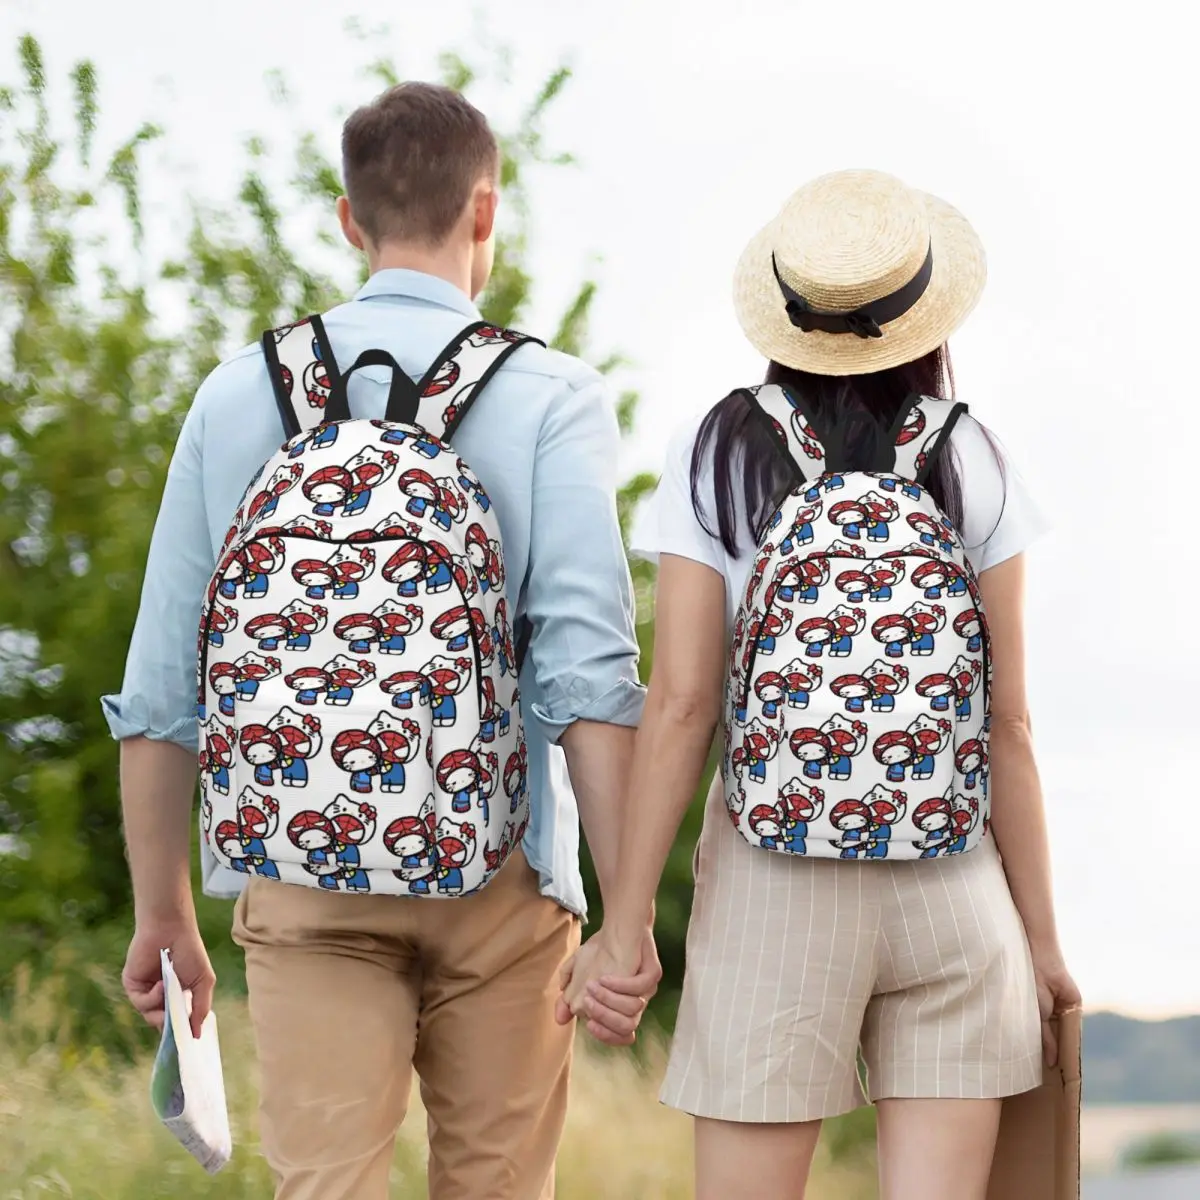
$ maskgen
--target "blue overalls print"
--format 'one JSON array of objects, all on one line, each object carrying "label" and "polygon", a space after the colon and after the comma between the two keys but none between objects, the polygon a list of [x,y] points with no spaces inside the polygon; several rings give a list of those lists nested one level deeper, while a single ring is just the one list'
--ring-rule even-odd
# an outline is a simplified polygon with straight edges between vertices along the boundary
[{"label": "blue overalls print", "polygon": [[965,578],[961,574],[956,574],[950,582],[947,592],[949,596],[956,597],[966,594],[967,590],[967,583]]},{"label": "blue overalls print", "polygon": [[877,542],[886,542],[889,538],[890,528],[888,522],[883,520],[869,519],[867,525],[867,535],[869,540]]},{"label": "blue overalls print", "polygon": [[447,694],[439,697],[433,708],[433,720],[435,724],[453,725],[456,720],[457,710],[454,695]]},{"label": "blue overalls print", "polygon": [[[401,857],[401,864],[403,868],[415,869],[427,867],[429,863],[428,855],[410,855]],[[409,894],[429,896],[430,892],[429,878],[426,876],[409,882]]]},{"label": "blue overalls print", "polygon": [[900,641],[891,641],[886,643],[885,650],[886,656],[901,658],[903,654],[903,647],[904,643]]},{"label": "blue overalls print", "polygon": [[360,654],[368,654],[371,650],[371,640],[357,639],[348,643],[349,652]]},{"label": "blue overalls print", "polygon": [[870,843],[865,856],[870,859],[884,859],[887,855],[892,829],[891,824],[877,824],[870,829]]},{"label": "blue overalls print", "polygon": [[841,633],[834,637],[829,644],[829,654],[833,657],[844,657],[851,654],[853,647],[852,635]]},{"label": "blue overalls print", "polygon": [[526,795],[527,791],[527,777],[522,775],[521,781],[511,798],[510,807],[510,814],[516,812],[520,804]]},{"label": "blue overalls print", "polygon": [[935,643],[933,634],[927,631],[914,637],[910,644],[910,654],[916,656],[926,656],[932,654],[935,648]]},{"label": "blue overalls print", "polygon": [[264,841],[260,838],[242,835],[241,841],[245,851],[245,861],[247,865],[247,869],[252,866],[256,874],[261,877],[278,881],[280,877],[277,867],[268,857]]},{"label": "blue overalls print", "polygon": [[326,704],[337,705],[347,705],[353,697],[354,691],[352,686],[345,684],[333,684],[328,690],[326,696]]},{"label": "blue overalls print", "polygon": [[[397,586],[398,594],[401,598],[415,598],[418,594],[417,581],[414,579],[405,579],[398,582]],[[400,652],[404,652],[402,646]],[[399,640],[403,641],[403,637]]]},{"label": "blue overalls print", "polygon": [[274,783],[274,769],[272,765],[265,763],[260,763],[255,766],[254,775],[254,782],[260,786],[272,786]]},{"label": "blue overalls print", "polygon": [[[439,558],[429,573],[426,584],[426,589],[429,594],[435,594],[447,590],[453,583],[453,577],[449,567],[444,560]],[[401,584],[401,595],[417,596],[415,582]],[[404,587],[411,587],[411,592],[406,592]]]},{"label": "blue overalls print", "polygon": [[949,831],[945,829],[939,829],[928,834],[924,840],[933,843],[920,854],[922,859],[934,858],[948,851],[949,843]]},{"label": "blue overalls print", "polygon": [[243,598],[250,599],[264,597],[268,592],[268,575],[261,573],[255,572],[246,575],[243,586]]},{"label": "blue overalls print", "polygon": [[429,685],[425,680],[415,691],[407,690],[396,692],[393,696],[393,707],[404,710],[411,710],[414,705],[414,694],[417,701],[421,703],[427,702],[431,693]]},{"label": "blue overalls print", "polygon": [[436,870],[436,876],[439,891],[450,893],[457,893],[462,891],[463,885],[463,874],[461,868],[457,866],[444,866],[439,864]]},{"label": "blue overalls print", "polygon": [[882,585],[871,590],[868,594],[868,600],[875,602],[890,601],[893,597],[893,591],[891,585]]},{"label": "blue overalls print", "polygon": [[235,716],[235,697],[234,693],[224,693],[220,695],[218,709],[219,713],[224,716]]},{"label": "blue overalls print", "polygon": [[237,579],[223,579],[218,590],[221,598],[232,600],[237,598]]},{"label": "blue overalls print", "polygon": [[[806,690],[800,690],[798,689],[788,692],[788,702],[790,707],[804,709],[808,707],[810,696],[810,692]],[[742,711],[744,716],[744,708]]]},{"label": "blue overalls print", "polygon": [[211,787],[220,794],[224,795],[228,794],[230,781],[229,767],[221,764],[215,764],[210,769]]},{"label": "blue overalls print", "polygon": [[735,721],[738,725],[742,726],[746,725],[748,717],[748,711],[745,703],[740,702],[735,708]]},{"label": "blue overalls print", "polygon": [[239,678],[235,685],[237,699],[244,702],[249,702],[254,700],[259,689],[259,681],[252,678]]},{"label": "blue overalls print", "polygon": [[458,477],[458,482],[467,493],[472,496],[482,511],[486,513],[491,509],[490,500],[478,482],[468,480],[463,474]]},{"label": "blue overalls print", "polygon": [[[313,584],[306,587],[305,594],[306,598],[314,600],[325,600],[329,584]],[[310,644],[306,642],[303,646],[294,646],[289,641],[288,648],[308,649]],[[308,635],[302,634],[297,637],[307,638]]]},{"label": "blue overalls print", "polygon": [[411,440],[413,450],[429,459],[436,458],[440,452],[440,448],[434,440],[427,434],[414,435],[404,430],[390,429],[382,435],[380,440],[385,443],[399,445]]},{"label": "blue overalls print", "polygon": [[751,779],[757,782],[764,782],[766,777],[765,761],[752,754],[748,753],[747,757],[748,767],[748,772]]},{"label": "blue overalls print", "polygon": [[361,794],[371,793],[373,789],[371,780],[372,772],[368,770],[353,771],[350,776],[350,785],[352,790]]},{"label": "blue overalls print", "polygon": [[770,850],[775,850],[782,849],[781,840],[772,835],[759,835],[759,838],[761,847]]},{"label": "blue overalls print", "polygon": [[903,782],[906,774],[906,763],[889,763],[885,778],[890,782]]},{"label": "blue overalls print", "polygon": [[277,510],[279,501],[278,495],[271,493],[268,498],[261,507],[258,514],[258,519],[262,520],[273,516]]},{"label": "blue overalls print", "polygon": [[[216,630],[209,631],[208,640],[210,646],[216,648],[222,647],[224,643],[223,633]],[[264,649],[273,649],[274,645],[268,646],[264,643],[260,643]]]},{"label": "blue overalls print", "polygon": [[[338,435],[338,426],[334,424],[324,424],[313,432],[311,436],[300,441],[290,451],[288,457],[293,459],[299,457],[310,447],[317,450],[329,448],[336,443]],[[387,440],[385,434],[383,440]]]},{"label": "blue overalls print", "polygon": [[350,494],[342,510],[342,516],[347,517],[358,516],[367,510],[371,497],[371,487],[363,486]]},{"label": "blue overalls print", "polygon": [[447,642],[447,650],[452,653],[459,652],[466,650],[468,645],[468,635],[464,633],[454,637]]},{"label": "blue overalls print", "polygon": [[893,693],[880,693],[873,696],[871,707],[873,712],[890,712],[894,711],[895,705],[895,698]]},{"label": "blue overalls print", "polygon": [[966,646],[967,652],[979,652],[982,647],[982,637],[981,632],[968,636]]},{"label": "blue overalls print", "polygon": [[968,790],[972,790],[977,786],[979,777],[979,769],[974,769],[964,773],[964,787]]},{"label": "blue overalls print", "polygon": [[823,760],[806,760],[804,764],[803,771],[804,776],[813,779],[820,779]]},{"label": "blue overalls print", "polygon": [[780,704],[779,700],[763,701],[763,716],[768,719],[773,719],[777,716]]},{"label": "blue overalls print", "polygon": [[313,508],[313,515],[319,517],[329,517],[333,515],[336,507],[336,502],[316,502]]},{"label": "blue overalls print", "polygon": [[306,787],[308,780],[308,772],[305,758],[294,758],[290,757],[284,759],[282,764],[281,779],[283,786],[298,787]]},{"label": "blue overalls print", "polygon": [[359,849],[356,845],[340,844],[335,857],[342,867],[342,875],[348,891],[369,891],[369,879],[361,865],[361,858]]},{"label": "blue overalls print", "polygon": [[932,778],[935,767],[935,759],[933,755],[928,753],[920,753],[914,759],[911,766],[911,778],[915,781]]},{"label": "blue overalls print", "polygon": [[321,687],[315,685],[310,687],[304,687],[296,691],[296,702],[301,705],[315,705],[320,693]]},{"label": "blue overalls print", "polygon": [[865,711],[864,697],[852,696],[845,700],[845,707],[848,712],[857,714]]},{"label": "blue overalls print", "polygon": [[785,849],[790,853],[802,855],[806,854],[806,840],[808,833],[808,823],[804,821],[796,821],[790,824],[784,844]]},{"label": "blue overalls print", "polygon": [[358,583],[353,581],[348,581],[335,586],[333,594],[334,598],[345,599],[350,599],[357,598],[359,591]]},{"label": "blue overalls print", "polygon": [[757,641],[757,652],[762,655],[769,655],[775,652],[777,644],[776,636],[772,634],[761,634]]},{"label": "blue overalls print", "polygon": [[[862,857],[867,847],[861,844],[844,845],[840,856],[843,859],[858,859]],[[862,829],[844,831],[841,842],[863,843],[867,836],[867,831]]]},{"label": "blue overalls print", "polygon": [[405,765],[400,762],[391,762],[382,774],[380,782],[381,790],[385,792],[401,792],[405,789],[406,780]]},{"label": "blue overalls print", "polygon": [[963,696],[957,701],[955,710],[958,721],[965,721],[970,719],[972,712],[971,700],[969,696]]},{"label": "blue overalls print", "polygon": [[847,780],[851,778],[852,765],[850,755],[831,753],[828,763],[828,778],[832,780]]},{"label": "blue overalls print", "polygon": [[[326,866],[337,861],[337,853],[332,849],[325,849],[321,850],[313,850],[308,853],[308,861],[311,866],[316,867]],[[338,890],[338,875],[329,873],[321,873],[319,877],[319,887],[328,890]]]}]

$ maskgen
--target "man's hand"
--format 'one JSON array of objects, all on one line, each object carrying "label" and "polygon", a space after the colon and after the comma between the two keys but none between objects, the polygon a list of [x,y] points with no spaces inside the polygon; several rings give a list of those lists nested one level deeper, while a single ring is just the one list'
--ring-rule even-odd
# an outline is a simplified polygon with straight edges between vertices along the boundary
[{"label": "man's hand", "polygon": [[125,992],[133,1005],[150,1025],[159,1031],[163,1028],[165,999],[160,950],[170,949],[173,968],[184,991],[190,991],[192,1002],[190,1021],[193,1036],[198,1037],[203,1022],[212,1006],[215,976],[196,923],[193,919],[178,924],[138,925],[130,944],[122,977]]},{"label": "man's hand", "polygon": [[631,1045],[648,1002],[656,992],[662,972],[651,928],[646,928],[639,947],[630,953],[611,946],[603,928],[563,967],[559,983],[563,990],[556,1007],[556,1020],[563,1025],[575,1017],[585,1017],[589,1033],[604,1044],[615,1046]]}]

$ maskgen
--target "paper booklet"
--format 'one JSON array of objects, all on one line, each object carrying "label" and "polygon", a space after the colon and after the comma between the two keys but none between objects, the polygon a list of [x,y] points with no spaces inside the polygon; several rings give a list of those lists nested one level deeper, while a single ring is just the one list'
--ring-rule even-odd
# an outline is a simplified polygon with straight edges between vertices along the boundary
[{"label": "paper booklet", "polygon": [[173,969],[169,950],[161,950],[165,1018],[161,1042],[154,1063],[151,1082],[151,1099],[155,1112],[180,1143],[211,1174],[217,1173],[230,1159],[232,1146],[220,1056],[215,1013],[210,1011],[203,1022],[199,1039],[193,1036],[189,1024],[191,993],[185,994]]}]

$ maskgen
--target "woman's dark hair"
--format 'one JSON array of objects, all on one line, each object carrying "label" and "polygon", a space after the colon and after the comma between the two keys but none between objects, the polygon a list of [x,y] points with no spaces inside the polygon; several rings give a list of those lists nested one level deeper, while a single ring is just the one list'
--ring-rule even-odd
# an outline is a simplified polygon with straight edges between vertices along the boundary
[{"label": "woman's dark hair", "polygon": [[[734,392],[713,407],[700,426],[691,460],[691,494],[696,517],[711,536],[718,536],[728,554],[737,555],[739,498],[755,541],[759,540],[769,519],[795,479],[764,421],[752,418],[750,406],[743,393]],[[876,461],[880,439],[886,439],[906,401],[915,394],[944,399],[954,399],[953,370],[948,348],[943,346],[914,361],[878,372],[851,376],[821,376],[770,362],[764,382],[783,386],[805,406],[818,432],[835,427],[843,432],[846,469],[853,469],[855,463]],[[963,507],[961,480],[953,451],[949,447],[936,460],[928,480],[929,493],[958,529],[962,529]],[[705,459],[712,453],[716,513],[708,515],[701,500],[699,486]],[[718,528],[709,527],[714,516]]]}]

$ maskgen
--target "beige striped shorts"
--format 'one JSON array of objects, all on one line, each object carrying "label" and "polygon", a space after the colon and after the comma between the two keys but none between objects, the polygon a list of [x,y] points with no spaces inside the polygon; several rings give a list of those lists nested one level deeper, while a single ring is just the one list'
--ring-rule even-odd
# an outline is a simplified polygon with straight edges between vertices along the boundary
[{"label": "beige striped shorts", "polygon": [[[728,819],[720,787],[710,789],[696,861],[696,886],[687,944],[687,970],[662,1101],[696,1116],[740,1122],[797,1122],[837,1116],[870,1098],[998,1098],[1030,1090],[1042,1082],[1040,1027],[1029,947],[991,836],[966,855],[923,861],[848,862],[797,858],[749,846]],[[859,1054],[866,1069],[865,1085],[859,1074]]]}]

